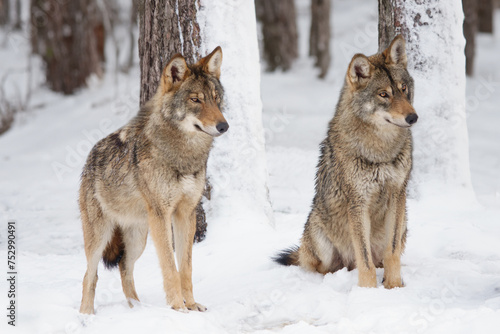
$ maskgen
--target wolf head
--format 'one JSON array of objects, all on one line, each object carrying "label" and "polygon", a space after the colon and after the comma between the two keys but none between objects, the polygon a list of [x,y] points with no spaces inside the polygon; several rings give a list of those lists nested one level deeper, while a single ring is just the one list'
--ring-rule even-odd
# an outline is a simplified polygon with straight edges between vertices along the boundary
[{"label": "wolf head", "polygon": [[221,111],[224,91],[219,80],[221,72],[222,54],[221,48],[217,47],[208,55],[192,65],[188,65],[182,55],[175,54],[164,68],[156,95],[156,99],[159,99],[164,116],[186,133],[218,136],[226,132],[229,126]]},{"label": "wolf head", "polygon": [[346,77],[346,88],[351,93],[354,110],[363,120],[378,126],[395,126],[407,129],[417,122],[418,117],[412,105],[414,92],[414,82],[407,70],[407,60],[405,48],[405,41],[402,36],[397,35],[386,50],[381,53],[368,57],[362,54],[356,54],[352,59],[349,65]]}]

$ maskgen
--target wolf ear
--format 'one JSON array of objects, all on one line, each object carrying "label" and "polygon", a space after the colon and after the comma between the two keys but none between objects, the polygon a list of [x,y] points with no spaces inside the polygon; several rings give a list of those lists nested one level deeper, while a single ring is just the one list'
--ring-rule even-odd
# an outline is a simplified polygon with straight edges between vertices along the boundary
[{"label": "wolf ear", "polygon": [[215,76],[218,79],[220,79],[221,70],[221,66],[223,57],[222,50],[220,46],[218,46],[208,55],[200,60],[202,67],[205,72]]},{"label": "wolf ear", "polygon": [[164,69],[162,75],[160,83],[160,88],[163,94],[167,93],[173,89],[177,87],[190,75],[190,71],[185,60],[182,55],[176,53],[171,59]]},{"label": "wolf ear", "polygon": [[349,64],[347,76],[351,84],[356,88],[363,86],[371,77],[373,70],[373,65],[369,61],[367,57],[361,54],[356,54],[352,59],[350,64]]},{"label": "wolf ear", "polygon": [[397,35],[393,40],[390,45],[383,53],[385,60],[386,64],[391,65],[402,65],[405,67],[407,66],[406,45],[405,41],[402,35]]}]

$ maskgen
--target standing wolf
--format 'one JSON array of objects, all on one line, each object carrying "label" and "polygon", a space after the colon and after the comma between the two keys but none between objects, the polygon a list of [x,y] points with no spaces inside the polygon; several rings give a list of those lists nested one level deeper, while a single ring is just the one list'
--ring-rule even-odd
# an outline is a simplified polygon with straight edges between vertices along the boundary
[{"label": "standing wolf", "polygon": [[299,265],[309,270],[323,273],[334,272],[346,266],[350,270],[357,267],[359,271],[358,284],[362,287],[375,287],[377,283],[375,267],[384,267],[384,287],[391,288],[403,286],[400,271],[400,258],[405,246],[406,234],[406,189],[412,166],[412,138],[409,128],[416,122],[418,117],[412,105],[414,89],[414,83],[406,68],[407,62],[404,39],[398,35],[383,53],[368,57],[357,53],[350,62],[335,114],[329,125],[327,137],[321,144],[321,154],[316,177],[316,192],[302,238],[300,247],[286,250],[274,259],[284,265]]},{"label": "standing wolf", "polygon": [[[102,257],[107,267],[119,266],[124,294],[132,307],[130,299],[139,300],[135,289],[133,275],[134,264],[144,250],[149,227],[156,248],[163,276],[167,302],[175,309],[205,311],[205,307],[195,302],[192,289],[192,248],[196,225],[195,208],[200,200],[205,183],[207,161],[213,138],[226,132],[229,126],[221,112],[223,89],[219,81],[222,58],[221,48],[217,47],[213,52],[193,65],[188,65],[182,55],[175,55],[165,67],[156,93],[153,97],[128,124],[97,143],[90,153],[83,171],[79,199],[87,261],[87,269],[83,282],[83,292],[80,313],[93,313],[98,263]],[[172,226],[175,242],[175,249],[179,270],[176,269],[172,244]]]}]

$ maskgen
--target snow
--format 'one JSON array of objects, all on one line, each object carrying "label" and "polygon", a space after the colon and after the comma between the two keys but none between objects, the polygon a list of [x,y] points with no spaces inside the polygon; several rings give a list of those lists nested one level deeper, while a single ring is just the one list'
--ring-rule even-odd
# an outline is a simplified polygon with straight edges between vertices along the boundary
[{"label": "snow", "polygon": [[[443,183],[431,177],[415,179],[419,194],[408,201],[409,234],[406,252],[402,259],[405,288],[386,291],[381,285],[383,270],[377,270],[379,288],[371,289],[357,287],[357,271],[344,270],[323,276],[293,267],[280,267],[269,259],[277,251],[298,242],[314,195],[313,184],[320,143],[332,116],[350,57],[356,52],[371,54],[377,50],[376,1],[338,0],[333,5],[333,60],[331,72],[324,81],[317,80],[312,60],[307,58],[308,14],[309,0],[299,0],[298,5],[301,56],[289,73],[262,73],[255,68],[257,57],[252,38],[237,37],[249,41],[249,50],[232,49],[228,38],[254,30],[256,25],[243,20],[241,30],[217,32],[214,24],[206,51],[211,51],[220,41],[224,54],[222,78],[228,96],[237,96],[245,102],[227,105],[226,113],[231,126],[229,133],[217,138],[210,164],[212,178],[217,178],[217,167],[230,174],[232,183],[218,193],[209,211],[209,228],[206,240],[193,248],[193,279],[195,299],[209,308],[205,313],[172,311],[165,303],[161,274],[151,239],[135,268],[135,283],[141,302],[130,310],[123,295],[118,271],[106,271],[100,264],[94,316],[80,316],[81,283],[86,267],[77,202],[79,175],[90,146],[100,137],[123,124],[137,112],[139,72],[137,64],[127,75],[120,73],[117,87],[112,72],[70,98],[55,94],[42,87],[34,90],[30,106],[37,106],[20,115],[12,129],[0,137],[0,220],[17,219],[17,237],[19,253],[18,328],[7,327],[5,314],[0,322],[0,333],[247,333],[496,333],[500,325],[500,135],[497,126],[500,122],[499,66],[500,36],[479,35],[475,78],[467,80],[466,101],[472,183],[476,197],[472,200],[468,189],[444,188]],[[238,129],[257,119],[260,106],[259,89],[250,83],[260,76],[269,191],[276,225],[268,224],[262,197],[254,200],[249,194],[260,193],[265,180],[265,164],[233,158],[239,150],[234,144]],[[7,78],[9,87],[25,88],[24,60],[28,51],[27,41],[0,48],[1,73],[15,68],[16,72]],[[221,21],[253,6],[227,1],[227,10],[206,15]],[[6,259],[6,228],[0,228],[0,259]],[[231,72],[236,71],[239,63],[245,65],[242,76],[250,80],[243,87]],[[418,85],[416,92],[417,112],[424,115],[421,105],[427,97],[420,91],[426,88]],[[6,281],[2,279],[0,284],[1,306],[6,307]],[[33,88],[43,80],[42,73],[34,63]],[[423,132],[431,125],[421,118],[414,129]],[[23,34],[8,34],[7,41],[24,41]],[[67,167],[59,176],[54,169],[55,162]],[[230,114],[237,107],[243,108],[250,115]],[[253,127],[245,135],[260,133],[259,125]],[[500,25],[500,14],[497,10],[496,27]],[[16,97],[16,89],[9,89],[10,95]],[[238,171],[228,171],[229,167],[243,168]]]}]

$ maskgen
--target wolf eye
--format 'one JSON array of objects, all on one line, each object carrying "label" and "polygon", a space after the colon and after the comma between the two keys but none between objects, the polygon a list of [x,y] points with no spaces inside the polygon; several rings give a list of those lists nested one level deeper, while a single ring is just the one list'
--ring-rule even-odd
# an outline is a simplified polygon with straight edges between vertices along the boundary
[{"label": "wolf eye", "polygon": [[404,93],[407,89],[407,85],[404,83],[403,83],[401,88]]},{"label": "wolf eye", "polygon": [[383,92],[378,95],[384,98],[388,98],[389,96],[387,92]]},{"label": "wolf eye", "polygon": [[197,98],[191,98],[190,100],[195,103],[201,103],[201,101]]}]

